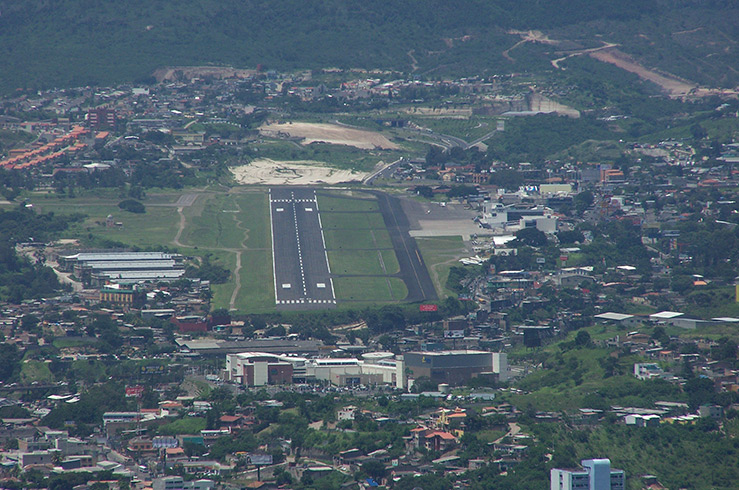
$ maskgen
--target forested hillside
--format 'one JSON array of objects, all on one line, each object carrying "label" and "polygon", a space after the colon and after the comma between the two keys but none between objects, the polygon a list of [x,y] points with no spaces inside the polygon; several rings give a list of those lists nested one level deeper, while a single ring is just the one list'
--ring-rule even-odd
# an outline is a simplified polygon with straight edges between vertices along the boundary
[{"label": "forested hillside", "polygon": [[[433,76],[450,73],[490,74],[551,68],[554,46],[528,43],[516,48],[515,61],[502,53],[521,40],[510,29],[539,29],[579,37],[573,48],[602,33],[619,37],[617,41],[627,53],[632,37],[638,51],[646,51],[638,29],[647,28],[656,35],[649,52],[640,53],[669,68],[669,61],[658,57],[684,49],[681,76],[702,78],[706,69],[693,60],[712,54],[728,64],[735,55],[737,6],[732,1],[664,0],[460,0],[453,2],[438,0],[245,0],[132,0],[124,2],[102,2],[91,0],[60,0],[48,1],[5,0],[0,11],[0,54],[4,63],[0,78],[0,91],[66,85],[99,84],[147,79],[155,68],[164,65],[226,64],[241,67],[263,66],[275,69],[337,67],[384,68]],[[695,32],[677,39],[669,33],[660,36],[660,28],[671,32],[676,28],[690,29],[710,17],[723,28],[720,34]],[[730,84],[734,80],[725,78],[716,82]]]}]

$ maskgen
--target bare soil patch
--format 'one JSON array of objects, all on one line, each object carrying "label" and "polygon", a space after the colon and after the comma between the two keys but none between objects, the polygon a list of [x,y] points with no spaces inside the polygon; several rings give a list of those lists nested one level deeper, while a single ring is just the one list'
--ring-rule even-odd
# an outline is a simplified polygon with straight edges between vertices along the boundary
[{"label": "bare soil patch", "polygon": [[363,172],[336,169],[324,166],[321,162],[311,161],[277,161],[269,159],[258,159],[247,165],[230,168],[235,180],[241,184],[278,185],[301,185],[334,184],[357,181],[361,181],[367,174]]},{"label": "bare soil patch", "polygon": [[261,126],[259,132],[265,136],[303,138],[302,144],[309,144],[315,142],[323,142],[332,144],[352,146],[362,149],[398,149],[399,147],[383,135],[375,132],[339,126],[333,124],[293,122],[291,123],[274,123]]},{"label": "bare soil patch", "polygon": [[617,49],[612,48],[589,52],[590,56],[600,61],[612,64],[620,68],[635,74],[641,78],[657,84],[672,97],[679,97],[688,95],[690,92],[697,88],[697,85],[669,76],[661,74],[646,68],[639,64],[626,54]]}]

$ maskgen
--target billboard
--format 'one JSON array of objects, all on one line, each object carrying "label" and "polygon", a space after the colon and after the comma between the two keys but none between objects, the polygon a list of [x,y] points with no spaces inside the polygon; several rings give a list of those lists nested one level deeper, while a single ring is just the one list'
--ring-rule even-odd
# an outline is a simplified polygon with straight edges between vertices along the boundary
[{"label": "billboard", "polygon": [[419,307],[419,311],[422,312],[434,312],[438,311],[438,305],[434,304],[421,304]]},{"label": "billboard", "polygon": [[137,386],[127,386],[125,389],[125,396],[128,397],[133,397],[140,398],[142,395],[144,391],[144,387],[139,385],[135,385]]},{"label": "billboard", "polygon": [[259,465],[269,465],[273,464],[273,456],[269,454],[253,454],[247,453],[244,459],[246,464]]},{"label": "billboard", "polygon": [[142,365],[140,369],[141,374],[164,374],[166,371],[166,367],[163,365]]}]

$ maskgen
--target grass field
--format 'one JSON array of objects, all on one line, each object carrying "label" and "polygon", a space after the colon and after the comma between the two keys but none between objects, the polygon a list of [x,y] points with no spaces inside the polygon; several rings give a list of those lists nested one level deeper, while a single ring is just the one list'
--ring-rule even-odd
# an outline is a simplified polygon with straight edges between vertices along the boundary
[{"label": "grass field", "polygon": [[360,280],[354,277],[342,277],[334,279],[334,283],[339,299],[355,302],[372,303],[380,302],[399,301],[403,300],[407,295],[407,289],[403,281],[399,278],[387,277],[365,277]]},{"label": "grass field", "polygon": [[233,198],[229,195],[210,196],[206,199],[202,198],[192,206],[184,209],[183,211],[187,220],[187,226],[181,238],[182,243],[201,248],[239,248],[244,238],[244,231],[238,227],[237,216],[239,209]]},{"label": "grass field", "polygon": [[[88,216],[84,221],[73,225],[67,237],[101,243],[107,241],[119,242],[131,246],[142,247],[169,246],[177,231],[178,218],[176,208],[160,206],[147,206],[145,214],[135,214],[121,210],[118,206],[119,198],[84,196],[72,199],[42,194],[34,194],[29,199],[38,213],[53,212],[59,214],[68,214],[81,213]],[[114,221],[122,223],[122,227],[105,227],[105,220],[108,215],[112,215]]]},{"label": "grass field", "polygon": [[353,302],[360,301],[370,303],[400,301],[407,297],[407,288],[401,279],[391,276],[400,272],[400,267],[376,200],[363,198],[356,199],[319,195],[319,205],[331,272],[337,275],[348,275],[352,277],[339,277],[334,280],[337,299]]},{"label": "grass field", "polygon": [[[218,308],[232,308],[245,313],[269,311],[274,308],[274,290],[272,273],[271,238],[267,194],[263,191],[216,195],[208,199],[199,200],[185,212],[187,222],[186,231],[182,235],[182,242],[201,251],[210,251],[226,267],[233,272],[227,283],[213,286],[213,307]],[[237,287],[236,264],[240,255],[241,267],[238,273],[239,289],[234,298],[233,291]]]},{"label": "grass field", "polygon": [[451,296],[456,297],[456,293],[445,288],[449,274],[451,266],[459,264],[458,259],[467,255],[468,253],[461,237],[455,236],[453,237],[417,237],[416,242],[423,257],[437,291],[441,297],[446,296]]},{"label": "grass field", "polygon": [[319,195],[318,200],[321,212],[354,212],[358,211],[369,212],[379,212],[379,206],[374,198],[360,198],[348,199],[344,197],[338,197],[323,195]]},{"label": "grass field", "polygon": [[370,230],[353,228],[355,229],[330,229],[324,231],[327,250],[355,250],[385,248],[392,248],[392,244],[389,234],[385,229],[376,229]]},{"label": "grass field", "polygon": [[379,212],[369,212],[367,213],[332,213],[329,222],[322,222],[325,229],[385,229],[383,218]]},{"label": "grass field", "polygon": [[54,382],[54,377],[49,368],[48,364],[41,361],[27,360],[22,363],[20,375],[21,383],[25,384],[29,384],[33,382],[37,382],[41,383],[46,382]]},{"label": "grass field", "polygon": [[98,341],[94,338],[73,338],[71,339],[63,337],[59,337],[53,341],[53,345],[58,349],[69,348],[82,347],[88,345],[94,344]]}]

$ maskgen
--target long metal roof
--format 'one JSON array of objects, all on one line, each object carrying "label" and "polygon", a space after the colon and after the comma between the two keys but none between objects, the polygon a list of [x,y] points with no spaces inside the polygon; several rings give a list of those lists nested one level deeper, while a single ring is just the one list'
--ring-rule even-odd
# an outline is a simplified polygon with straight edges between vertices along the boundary
[{"label": "long metal roof", "polygon": [[108,253],[102,252],[100,253],[82,253],[66,256],[63,258],[70,260],[75,259],[80,262],[109,261],[130,261],[151,260],[174,259],[181,256],[178,254],[172,254],[160,252],[112,252]]},{"label": "long metal roof", "polygon": [[173,269],[177,263],[173,260],[167,259],[162,259],[160,260],[130,261],[96,261],[86,265],[97,271],[98,270],[111,270],[134,269],[147,269],[151,270],[166,269]]}]

